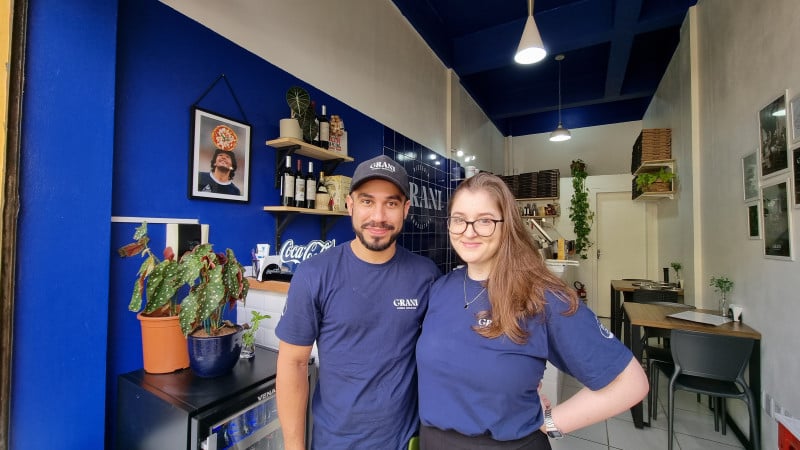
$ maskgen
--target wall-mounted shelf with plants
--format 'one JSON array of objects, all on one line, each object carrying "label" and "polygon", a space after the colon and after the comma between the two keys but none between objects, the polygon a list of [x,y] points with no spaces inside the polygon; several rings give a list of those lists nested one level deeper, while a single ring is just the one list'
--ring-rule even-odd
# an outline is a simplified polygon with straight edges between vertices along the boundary
[{"label": "wall-mounted shelf with plants", "polygon": [[644,162],[634,173],[632,189],[632,198],[636,200],[660,200],[665,198],[674,199],[675,183],[677,179],[674,166],[675,160],[669,160],[656,160]]}]

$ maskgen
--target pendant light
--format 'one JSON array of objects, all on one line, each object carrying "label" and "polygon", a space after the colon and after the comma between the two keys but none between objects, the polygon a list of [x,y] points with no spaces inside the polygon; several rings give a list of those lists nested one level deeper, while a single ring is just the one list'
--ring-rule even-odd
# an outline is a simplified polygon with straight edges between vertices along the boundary
[{"label": "pendant light", "polygon": [[545,58],[547,54],[537,27],[533,17],[533,0],[528,0],[528,6],[529,14],[527,18],[521,39],[516,53],[513,59],[520,64],[532,64],[540,61]]},{"label": "pendant light", "polygon": [[556,129],[552,131],[549,140],[555,142],[565,141],[571,139],[571,134],[569,130],[563,127],[561,117],[561,61],[566,57],[562,54],[560,54],[555,57],[559,64],[558,85],[558,125]]}]

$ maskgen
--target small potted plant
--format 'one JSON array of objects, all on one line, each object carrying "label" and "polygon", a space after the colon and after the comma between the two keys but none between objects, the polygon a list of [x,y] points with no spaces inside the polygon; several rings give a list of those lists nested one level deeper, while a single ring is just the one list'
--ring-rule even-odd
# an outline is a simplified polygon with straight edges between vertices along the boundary
[{"label": "small potted plant", "polygon": [[720,294],[720,301],[719,306],[721,315],[725,316],[727,313],[726,309],[727,303],[727,296],[732,290],[734,286],[734,282],[725,276],[716,277],[712,276],[710,280],[710,284],[714,289],[714,290]]},{"label": "small potted plant", "polygon": [[142,339],[143,367],[147,373],[167,373],[189,367],[189,357],[185,338],[181,331],[178,317],[179,307],[177,296],[178,289],[184,284],[182,271],[171,248],[167,247],[163,253],[164,260],[160,260],[150,249],[146,221],[136,228],[133,237],[134,241],[118,249],[121,257],[130,257],[140,255],[144,259],[137,273],[128,310],[137,313],[137,318],[140,322]]},{"label": "small potted plant", "polygon": [[259,328],[261,320],[271,318],[271,316],[266,314],[261,314],[260,312],[253,310],[252,313],[252,317],[250,322],[243,325],[244,331],[242,334],[242,349],[239,357],[245,359],[253,358],[255,355],[255,339],[256,333]]},{"label": "small potted plant", "polygon": [[181,302],[181,309],[179,315],[181,328],[188,341],[190,366],[195,374],[202,377],[216,377],[229,372],[238,360],[241,349],[241,335],[242,327],[224,319],[223,315],[226,309],[234,309],[237,300],[245,300],[249,287],[249,283],[245,276],[244,269],[231,249],[226,249],[225,253],[214,253],[211,244],[200,244],[180,258],[180,264],[187,266],[189,293]]},{"label": "small potted plant", "polygon": [[291,111],[291,118],[297,119],[302,131],[302,139],[306,142],[311,144],[317,133],[318,125],[316,121],[316,114],[314,110],[314,105],[308,93],[304,88],[297,86],[291,86],[286,93],[286,99]]},{"label": "small potted plant", "polygon": [[675,272],[676,276],[676,283],[677,287],[681,288],[682,286],[682,280],[680,271],[682,270],[682,264],[679,262],[671,262],[670,265]]}]

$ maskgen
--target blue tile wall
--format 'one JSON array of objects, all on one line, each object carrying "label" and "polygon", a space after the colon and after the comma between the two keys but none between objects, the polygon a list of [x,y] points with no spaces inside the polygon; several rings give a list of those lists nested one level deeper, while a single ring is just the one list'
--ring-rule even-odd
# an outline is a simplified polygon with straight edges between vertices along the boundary
[{"label": "blue tile wall", "polygon": [[447,159],[422,145],[387,127],[384,127],[383,153],[401,164],[408,171],[411,188],[411,207],[402,232],[398,240],[399,244],[413,252],[431,258],[444,274],[458,264],[457,257],[450,247],[445,220],[447,213],[448,202],[457,183],[461,169],[457,162]]}]

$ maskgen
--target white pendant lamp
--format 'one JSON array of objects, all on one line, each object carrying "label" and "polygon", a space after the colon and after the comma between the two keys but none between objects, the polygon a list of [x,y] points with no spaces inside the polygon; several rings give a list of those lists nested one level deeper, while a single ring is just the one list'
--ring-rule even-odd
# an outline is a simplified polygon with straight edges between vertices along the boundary
[{"label": "white pendant lamp", "polygon": [[571,134],[569,130],[563,127],[561,117],[561,61],[565,58],[563,54],[558,54],[555,58],[559,63],[558,88],[558,125],[556,129],[552,131],[549,140],[555,142],[565,141],[571,139]]},{"label": "white pendant lamp", "polygon": [[516,53],[513,59],[520,64],[532,64],[540,61],[545,58],[547,54],[537,27],[533,17],[533,0],[528,0],[529,12],[521,39]]}]

